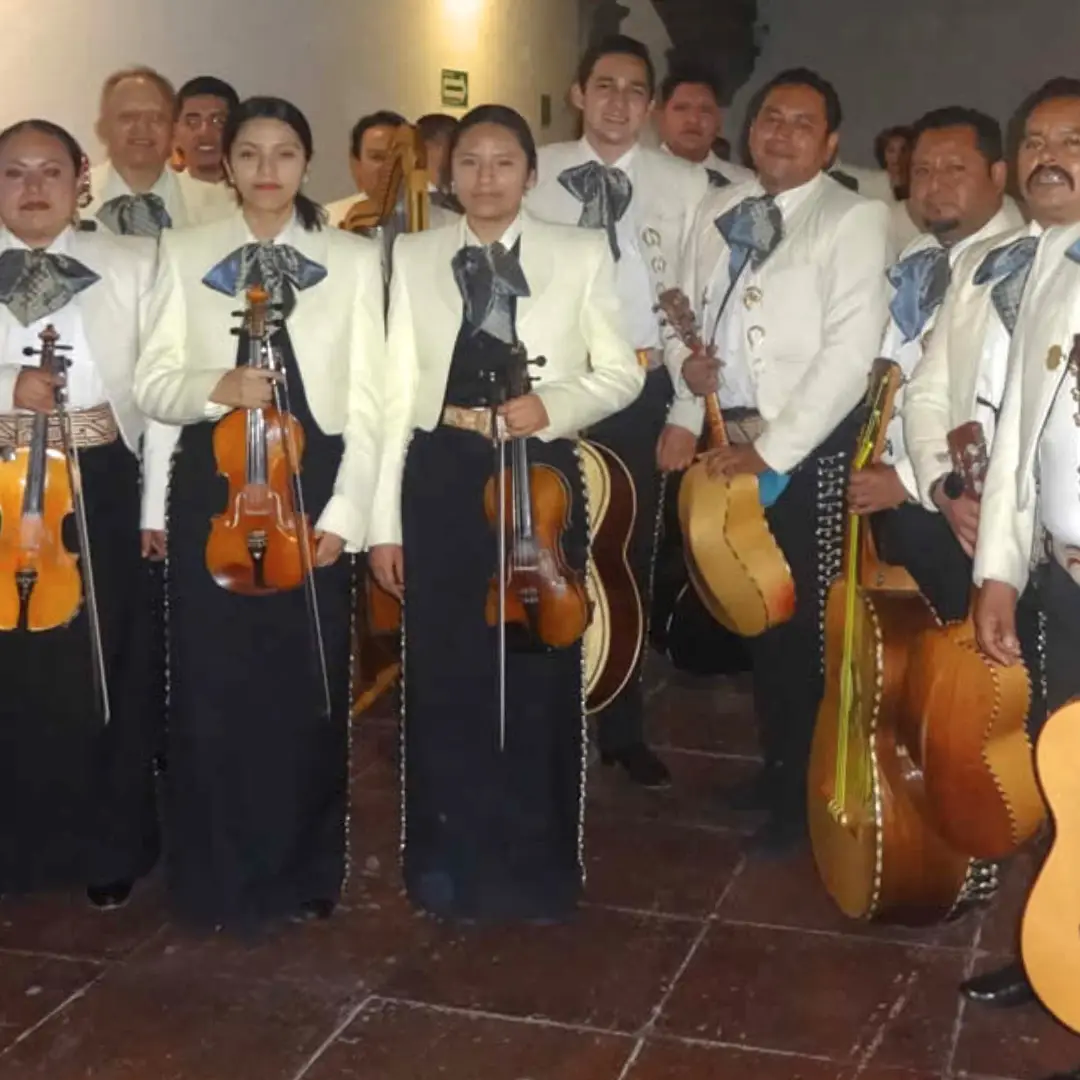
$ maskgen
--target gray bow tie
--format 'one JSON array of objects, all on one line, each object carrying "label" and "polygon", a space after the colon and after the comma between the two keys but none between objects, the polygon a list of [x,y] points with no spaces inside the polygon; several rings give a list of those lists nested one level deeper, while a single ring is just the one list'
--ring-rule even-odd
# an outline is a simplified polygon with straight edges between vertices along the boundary
[{"label": "gray bow tie", "polygon": [[951,278],[951,269],[947,251],[938,245],[916,251],[895,264],[886,271],[886,277],[896,291],[890,303],[890,312],[906,343],[916,339],[942,302]]},{"label": "gray bow tie", "polygon": [[99,276],[80,262],[67,256],[37,250],[19,249],[8,249],[0,253],[0,302],[6,305],[14,317],[25,327],[64,308],[73,297],[99,280]]},{"label": "gray bow tie", "polygon": [[714,224],[729,247],[729,277],[733,283],[748,262],[756,271],[783,240],[783,216],[772,195],[747,197],[717,218]]},{"label": "gray bow tie", "polygon": [[460,249],[453,258],[452,270],[463,300],[465,317],[471,326],[509,344],[516,342],[513,301],[517,298],[530,296],[530,291],[516,254],[506,249],[500,242],[486,247],[467,246]]},{"label": "gray bow tie", "polygon": [[973,283],[979,286],[995,280],[991,290],[991,298],[1000,319],[1011,336],[1015,328],[1019,307],[1039,242],[1038,237],[1024,236],[991,251],[982,261],[973,278]]},{"label": "gray bow tie", "polygon": [[558,178],[563,187],[582,203],[582,211],[577,225],[588,228],[602,228],[606,230],[612,255],[617,262],[621,255],[616,233],[616,224],[627,212],[632,198],[633,186],[627,174],[620,169],[608,167],[595,160],[564,170]]},{"label": "gray bow tie", "polygon": [[295,305],[295,289],[305,290],[323,280],[327,275],[327,270],[289,245],[263,242],[247,244],[236,250],[209,270],[202,280],[207,286],[226,295],[235,296],[243,289],[258,285],[266,289],[273,304],[281,307],[284,316],[288,316]]},{"label": "gray bow tie", "polygon": [[172,222],[162,199],[157,194],[147,193],[136,195],[122,195],[108,201],[98,210],[96,217],[112,232],[127,236],[159,237],[162,229],[171,227]]}]

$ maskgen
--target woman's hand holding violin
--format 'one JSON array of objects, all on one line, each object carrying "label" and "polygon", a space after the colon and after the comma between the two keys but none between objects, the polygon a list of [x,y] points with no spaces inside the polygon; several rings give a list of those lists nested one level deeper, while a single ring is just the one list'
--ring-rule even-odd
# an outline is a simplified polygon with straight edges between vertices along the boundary
[{"label": "woman's hand holding violin", "polygon": [[273,384],[281,380],[281,374],[274,371],[246,366],[240,366],[229,371],[221,377],[210,397],[213,403],[232,408],[252,409],[269,406],[273,399]]},{"label": "woman's hand holding violin", "polygon": [[510,400],[500,406],[498,412],[505,425],[507,437],[522,438],[533,435],[549,426],[550,421],[542,399],[533,392]]}]

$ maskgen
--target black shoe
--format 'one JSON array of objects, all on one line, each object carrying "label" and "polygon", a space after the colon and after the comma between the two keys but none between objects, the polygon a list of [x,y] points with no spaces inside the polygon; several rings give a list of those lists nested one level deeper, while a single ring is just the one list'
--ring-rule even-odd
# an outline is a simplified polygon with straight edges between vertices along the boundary
[{"label": "black shoe", "polygon": [[622,766],[631,781],[646,789],[662,789],[669,788],[672,782],[669,770],[654,752],[643,743],[637,743],[615,752],[601,753],[601,760],[604,765],[611,766],[617,764]]},{"label": "black shoe", "polygon": [[807,840],[807,829],[805,821],[801,818],[773,813],[747,840],[743,848],[747,854],[769,857],[781,857],[792,853],[800,848]]},{"label": "black shoe", "polygon": [[86,894],[88,899],[92,906],[102,911],[109,911],[121,908],[128,902],[133,888],[133,882],[129,880],[122,880],[104,885],[87,887]]},{"label": "black shoe", "polygon": [[974,976],[960,985],[960,992],[969,1001],[1000,1008],[1009,1008],[1033,1001],[1035,997],[1034,992],[1019,961],[1013,961],[1004,967]]},{"label": "black shoe", "polygon": [[324,921],[329,919],[333,914],[336,908],[336,901],[324,897],[303,902],[296,921],[305,922]]}]

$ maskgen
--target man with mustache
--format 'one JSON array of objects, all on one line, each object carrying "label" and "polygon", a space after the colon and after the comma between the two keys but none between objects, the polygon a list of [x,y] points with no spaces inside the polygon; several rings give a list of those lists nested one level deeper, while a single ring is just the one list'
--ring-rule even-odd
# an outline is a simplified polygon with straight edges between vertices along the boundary
[{"label": "man with mustache", "polygon": [[704,395],[716,392],[734,445],[712,454],[710,469],[728,476],[772,470],[790,476],[789,485],[765,514],[790,568],[797,598],[793,619],[751,640],[755,706],[766,765],[751,787],[732,793],[733,801],[769,812],[752,845],[756,850],[780,854],[806,839],[806,776],[815,717],[823,689],[822,629],[825,588],[840,567],[844,477],[858,430],[854,410],[866,393],[868,376],[886,317],[887,207],[854,193],[824,172],[837,153],[842,112],[834,86],[812,70],[796,69],[778,74],[755,98],[748,141],[758,178],[709,193],[692,231],[683,288],[698,310],[704,338],[720,359],[694,355],[672,342],[668,362],[681,373],[665,436],[681,467],[693,458],[704,421]]},{"label": "man with mustache", "polygon": [[[975,110],[954,106],[930,112],[914,124],[910,195],[913,209],[927,231],[913,241],[889,272],[891,317],[879,353],[898,363],[906,380],[915,369],[934,330],[934,321],[958,259],[969,249],[1024,223],[1015,207],[1003,205],[1007,169],[998,121]],[[882,462],[854,472],[849,483],[849,503],[855,513],[874,516],[873,523],[884,559],[906,567],[943,620],[963,619],[967,612],[970,589],[970,557],[975,543],[968,501],[946,501],[944,510],[928,498],[929,509],[919,505],[919,491],[913,465],[906,452],[904,437],[905,394],[901,386],[888,429]]]},{"label": "man with mustache", "polygon": [[661,85],[657,125],[664,150],[704,168],[713,187],[724,187],[732,183],[750,179],[752,173],[743,167],[722,159],[714,152],[713,147],[723,127],[724,114],[719,89],[713,76],[707,71],[685,65],[671,70]]},{"label": "man with mustache", "polygon": [[202,183],[186,173],[177,173],[167,166],[173,147],[175,95],[172,85],[163,75],[147,67],[135,67],[116,72],[104,82],[96,131],[107,150],[108,161],[90,171],[91,202],[82,215],[92,227],[102,226],[117,234],[158,237],[163,228],[192,226],[228,215],[236,205],[231,192],[225,185]]},{"label": "man with mustache", "polygon": [[[1033,218],[1029,226],[1001,239],[1010,243],[987,256],[982,265],[994,268],[982,278],[997,280],[998,310],[1018,310],[1006,371],[1003,346],[989,333],[982,349],[991,370],[987,376],[980,371],[974,386],[1000,386],[1001,407],[978,523],[973,579],[980,587],[975,616],[980,644],[990,657],[1005,665],[1019,662],[1024,642],[1023,610],[1034,583],[1045,618],[1045,681],[1047,710],[1053,711],[1080,694],[1080,594],[1075,563],[1080,534],[1076,523],[1079,491],[1075,375],[1068,361],[1075,332],[1080,280],[1080,79],[1056,78],[1035,92],[1019,110],[1024,132],[1018,154],[1018,175]],[[931,352],[918,381],[927,402],[936,402],[942,429],[958,416],[954,384],[970,385],[971,379],[951,353],[942,361]],[[970,979],[961,989],[970,1000],[1005,1008],[1034,998],[1019,961]],[[920,484],[935,474],[930,446],[932,427],[927,421]],[[1080,1067],[1050,1080],[1080,1079]],[[972,343],[965,354],[969,363],[979,350]],[[963,324],[967,335],[973,332],[970,318]],[[1038,669],[1032,669],[1033,682],[1040,682]]]},{"label": "man with mustache", "polygon": [[213,76],[199,76],[186,82],[178,91],[174,143],[182,158],[187,175],[209,184],[222,184],[225,178],[222,163],[222,132],[230,113],[239,103],[239,97],[231,85]]},{"label": "man with mustache", "polygon": [[[588,48],[571,91],[573,103],[582,114],[584,134],[581,140],[550,145],[540,149],[537,183],[526,202],[529,212],[551,222],[605,230],[615,261],[623,331],[648,373],[644,390],[634,404],[591,428],[586,436],[606,446],[623,460],[633,479],[637,498],[637,516],[629,557],[645,612],[649,610],[660,484],[657,468],[673,468],[661,436],[672,391],[662,352],[660,323],[653,309],[658,294],[681,280],[683,252],[692,219],[709,186],[705,170],[639,143],[655,94],[655,70],[647,48],[637,40],[616,34]],[[649,788],[667,787],[671,779],[666,767],[645,743],[639,658],[638,668],[621,694],[597,718],[597,740],[604,763],[620,765],[634,782]]]}]

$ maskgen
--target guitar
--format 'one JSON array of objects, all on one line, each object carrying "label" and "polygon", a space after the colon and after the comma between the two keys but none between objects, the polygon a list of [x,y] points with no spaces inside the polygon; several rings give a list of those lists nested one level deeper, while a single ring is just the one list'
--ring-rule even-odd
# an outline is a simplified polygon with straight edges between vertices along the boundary
[{"label": "guitar", "polygon": [[[1076,933],[1080,919],[1080,860],[1077,856],[1077,839],[1080,835],[1080,789],[1075,766],[1080,757],[1080,699],[1074,699],[1055,711],[1043,728],[1036,747],[1036,765],[1039,780],[1054,822],[1054,841],[1029,896],[1021,924],[1021,956],[1031,985],[1044,1006],[1063,1024],[1080,1034],[1080,934]],[[1075,336],[1068,367],[1077,384],[1072,393],[1080,401],[1080,335]]]},{"label": "guitar", "polygon": [[[970,608],[965,621],[932,628],[920,637],[909,666],[905,714],[913,726],[904,739],[922,768],[929,811],[939,832],[953,847],[977,859],[998,859],[1009,855],[1034,834],[1045,818],[1045,808],[1039,792],[1025,723],[1031,701],[1030,679],[1022,663],[1005,668],[986,657],[978,647]],[[946,482],[946,492],[980,500],[989,459],[981,425],[972,421],[957,428],[947,436],[954,470]]]},{"label": "guitar", "polygon": [[[970,861],[941,840],[925,813],[921,778],[901,738],[904,687],[911,641],[935,624],[932,610],[911,581],[901,584],[877,558],[866,520],[849,512],[845,537],[844,573],[829,589],[825,613],[826,655],[825,692],[817,714],[807,782],[807,809],[813,855],[822,881],[838,907],[849,917],[919,924],[937,921],[956,912],[969,880]],[[879,459],[900,376],[899,366],[887,360],[877,360],[872,375],[867,418],[857,444],[852,468],[862,469]]]},{"label": "guitar", "polygon": [[[795,587],[787,562],[770,530],[764,512],[766,498],[771,506],[787,484],[788,478],[774,473],[717,478],[709,475],[706,462],[699,459],[684,474],[678,500],[688,577],[714,619],[726,628],[748,638],[790,620],[795,610]],[[661,294],[657,307],[677,335],[694,353],[706,352],[693,311],[683,291],[674,288]],[[705,399],[709,448],[714,449],[730,445],[716,393]]]}]

